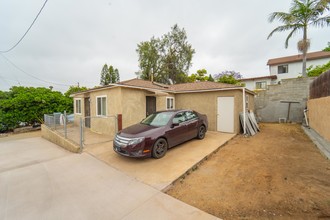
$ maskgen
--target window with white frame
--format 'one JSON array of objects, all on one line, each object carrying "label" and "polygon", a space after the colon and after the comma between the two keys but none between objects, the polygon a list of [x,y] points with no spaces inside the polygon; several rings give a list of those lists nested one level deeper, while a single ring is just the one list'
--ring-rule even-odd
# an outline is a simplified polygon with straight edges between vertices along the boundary
[{"label": "window with white frame", "polygon": [[267,87],[267,82],[265,81],[259,81],[261,82],[256,82],[256,89],[266,89]]},{"label": "window with white frame", "polygon": [[174,97],[166,97],[166,110],[170,110],[175,109]]},{"label": "window with white frame", "polygon": [[105,96],[100,96],[96,97],[96,115],[99,116],[106,116],[107,114],[107,97]]},{"label": "window with white frame", "polygon": [[279,65],[278,68],[278,74],[288,73],[288,65]]},{"label": "window with white frame", "polygon": [[77,114],[81,114],[81,99],[79,98],[80,99],[75,99],[75,113]]}]

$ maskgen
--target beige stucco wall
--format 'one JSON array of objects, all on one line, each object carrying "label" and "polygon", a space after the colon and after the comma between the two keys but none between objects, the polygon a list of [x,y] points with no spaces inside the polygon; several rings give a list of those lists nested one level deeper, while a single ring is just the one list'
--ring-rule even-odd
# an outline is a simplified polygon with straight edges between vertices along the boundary
[{"label": "beige stucco wall", "polygon": [[[73,106],[74,104],[74,123],[77,127],[78,126],[80,122],[80,118],[83,117],[84,117],[84,111],[85,113],[84,104],[84,97],[86,97],[82,94],[83,95],[78,95],[74,97],[73,102],[74,100]],[[76,111],[76,107],[75,100],[77,99],[81,99],[81,114],[77,114]]]},{"label": "beige stucco wall", "polygon": [[[217,97],[234,97],[235,102],[234,107],[234,133],[239,133],[240,131],[239,113],[243,111],[243,107],[242,90],[228,90],[226,91],[205,92],[193,93],[176,94],[176,100],[175,98],[176,105],[176,109],[183,109],[187,108],[195,110],[208,116],[209,126],[209,130],[213,131],[217,131]],[[254,96],[250,94],[246,94],[249,95],[249,107],[252,111],[254,108]]]},{"label": "beige stucco wall", "polygon": [[[102,134],[111,135],[115,134],[116,128],[116,120],[115,116],[121,111],[121,88],[112,88],[114,89],[109,89],[105,90],[95,91],[89,94],[90,100],[90,111],[91,119],[90,117],[91,127],[91,131]],[[97,97],[101,97],[99,96],[106,97],[106,116],[108,117],[98,116],[96,115],[97,111],[96,107],[97,105]],[[84,114],[85,110],[84,112],[83,110],[83,116]]]},{"label": "beige stucco wall", "polygon": [[324,97],[316,99],[312,99],[307,102],[308,110],[309,108],[308,115],[310,127],[314,129],[317,132],[324,138],[329,141],[330,141],[330,131],[329,127],[330,123],[330,97]]},{"label": "beige stucco wall", "polygon": [[123,128],[139,122],[144,118],[146,117],[146,96],[151,94],[144,90],[135,89],[127,88],[122,88],[122,96],[121,100],[122,110],[120,111],[122,115],[122,124]]},{"label": "beige stucco wall", "polygon": [[[153,93],[145,90],[119,87],[116,88],[107,89],[96,91],[94,91],[89,94],[84,94],[76,96],[74,99],[81,98],[82,102],[82,114],[75,114],[75,123],[79,123],[79,118],[85,116],[84,101],[84,97],[90,97],[91,125],[91,131],[103,134],[113,134],[115,129],[116,129],[114,120],[115,120],[113,116],[117,116],[117,114],[122,114],[122,127],[124,128],[139,122],[146,117],[146,96],[156,96],[156,111],[166,110],[166,97],[173,97],[173,95],[163,95],[165,94],[156,95]],[[107,117],[96,116],[96,110],[97,97],[104,96],[107,98]]]},{"label": "beige stucco wall", "polygon": [[[79,117],[84,117],[85,113],[84,104],[84,97],[90,97],[91,111],[91,130],[98,133],[105,134],[113,134],[116,128],[113,116],[118,114],[122,114],[122,127],[124,128],[139,122],[146,117],[146,96],[156,96],[156,110],[159,111],[166,110],[166,97],[174,97],[175,109],[185,109],[189,108],[204,114],[207,114],[209,122],[209,130],[216,131],[217,129],[217,97],[235,97],[234,116],[234,133],[240,133],[239,114],[243,110],[242,90],[227,90],[211,92],[201,92],[177,94],[155,94],[146,90],[118,87],[116,88],[106,89],[92,92],[88,94],[77,96],[75,98],[82,98],[82,115],[75,114],[75,122],[79,124]],[[108,118],[96,116],[96,101],[98,96],[107,96],[107,114]],[[249,97],[249,109],[254,109],[254,96],[248,93],[246,93]]]}]

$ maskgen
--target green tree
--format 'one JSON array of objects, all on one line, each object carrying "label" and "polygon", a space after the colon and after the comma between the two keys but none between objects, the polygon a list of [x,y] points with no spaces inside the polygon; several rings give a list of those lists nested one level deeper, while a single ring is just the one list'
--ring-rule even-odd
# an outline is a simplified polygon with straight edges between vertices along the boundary
[{"label": "green tree", "polygon": [[86,91],[87,89],[87,87],[74,86],[70,86],[69,89],[63,94],[67,97],[70,97],[70,95],[77,92]]},{"label": "green tree", "polygon": [[102,67],[101,74],[100,85],[105,86],[103,85],[108,85],[110,82],[110,78],[108,65],[106,64],[104,64],[103,69]]},{"label": "green tree", "polygon": [[207,81],[214,82],[215,81],[211,74],[210,73]]},{"label": "green tree", "polygon": [[310,77],[314,77],[318,76],[327,71],[330,70],[330,60],[329,62],[323,65],[318,65],[315,67],[311,66],[307,68],[307,75]]},{"label": "green tree", "polygon": [[111,64],[109,67],[108,73],[109,71],[109,82],[111,83],[115,83],[119,82],[120,78],[119,77],[119,73],[118,69],[115,69]]},{"label": "green tree", "polygon": [[231,71],[224,71],[220,73],[215,75],[215,78],[217,82],[231,84],[242,86],[246,85],[245,84],[241,82],[242,76],[239,72]]},{"label": "green tree", "polygon": [[290,32],[285,41],[285,48],[288,48],[288,43],[291,37],[295,34],[301,31],[303,32],[303,38],[298,43],[298,48],[303,54],[303,59],[302,74],[305,78],[306,74],[306,67],[307,53],[309,46],[309,40],[307,36],[307,30],[309,26],[322,27],[330,24],[330,18],[329,14],[325,15],[323,14],[329,11],[329,4],[330,0],[293,0],[291,7],[288,13],[284,12],[274,12],[270,14],[269,18],[269,22],[274,22],[272,21],[277,20],[283,23],[283,25],[277,27],[268,35],[267,39],[269,39],[273,34],[277,32],[290,31]]},{"label": "green tree", "polygon": [[109,85],[111,83],[115,83],[119,82],[120,78],[118,69],[115,68],[111,65],[109,66],[106,64],[105,63],[101,71],[101,78],[100,83],[102,86],[107,85]]},{"label": "green tree", "polygon": [[207,75],[207,71],[205,69],[201,69],[196,71],[198,72],[196,73],[194,73],[190,75],[187,79],[189,79],[186,81],[190,82],[201,81],[208,81],[209,77]]},{"label": "green tree", "polygon": [[188,42],[186,33],[184,29],[180,29],[176,23],[171,29],[171,31],[159,38],[152,37],[150,41],[142,42],[138,44],[137,52],[139,57],[139,66],[141,70],[141,78],[150,80],[152,79],[158,82],[169,84],[170,80],[174,83],[179,83],[186,82],[187,80],[189,69],[192,64],[191,62],[193,55],[195,52],[191,45]]},{"label": "green tree", "polygon": [[50,89],[46,88],[23,87],[19,86],[19,87],[13,86],[7,94],[5,98],[0,99],[0,130],[1,132],[14,129],[19,126],[20,122],[25,122],[29,124],[32,124],[36,122],[42,122],[44,113],[45,114],[56,112],[62,112],[65,110],[68,112],[73,112],[73,107],[72,98],[64,96],[61,92],[55,91],[51,91]]},{"label": "green tree", "polygon": [[160,43],[161,39],[155,39],[153,36],[150,41],[141,42],[138,46],[137,51],[139,58],[139,65],[140,69],[139,74],[140,78],[147,80],[151,80],[160,81],[160,79],[158,79],[158,73],[160,72],[161,62],[161,57],[159,51],[161,50]]}]

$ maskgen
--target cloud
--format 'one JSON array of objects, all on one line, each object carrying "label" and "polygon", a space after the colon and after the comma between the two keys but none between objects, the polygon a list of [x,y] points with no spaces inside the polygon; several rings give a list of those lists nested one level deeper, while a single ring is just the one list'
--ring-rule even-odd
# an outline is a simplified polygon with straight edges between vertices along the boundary
[{"label": "cloud", "polygon": [[[58,0],[48,2],[35,24],[24,40],[12,52],[4,54],[23,70],[47,81],[68,85],[79,83],[84,86],[93,87],[99,84],[100,72],[105,62],[119,69],[121,79],[124,80],[136,77],[134,73],[138,70],[138,57],[136,51],[138,42],[149,40],[152,36],[159,37],[170,31],[171,26],[177,24],[187,32],[188,40],[196,51],[190,73],[195,72],[201,68],[207,69],[209,73],[214,74],[226,70],[234,70],[240,72],[246,77],[258,76],[268,74],[268,69],[266,65],[268,59],[297,53],[296,46],[298,35],[290,42],[289,49],[285,49],[283,45],[287,33],[274,35],[270,40],[266,40],[268,33],[279,24],[270,24],[267,20],[269,14],[274,11],[287,11],[291,2],[286,0],[270,1],[248,1],[244,0],[230,1],[206,0],[155,1],[145,0],[99,0],[95,1],[83,0]],[[43,0],[5,0],[0,3],[0,31],[6,35],[0,38],[0,49],[6,49],[17,41],[28,27],[43,4]],[[0,57],[0,90],[7,90],[10,86],[18,84],[17,80],[21,80],[21,84],[27,86],[49,86],[49,84],[35,79],[19,71]],[[329,30],[324,29],[310,29],[310,34],[312,41],[311,51],[320,50],[327,46]],[[67,87],[54,85],[54,89],[66,91]]]}]

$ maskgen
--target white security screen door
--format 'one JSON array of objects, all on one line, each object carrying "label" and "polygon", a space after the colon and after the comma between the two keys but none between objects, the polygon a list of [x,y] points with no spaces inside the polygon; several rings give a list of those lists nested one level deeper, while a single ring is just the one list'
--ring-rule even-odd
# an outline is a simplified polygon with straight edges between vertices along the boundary
[{"label": "white security screen door", "polygon": [[230,133],[234,133],[234,97],[218,97],[217,100],[217,131]]}]

